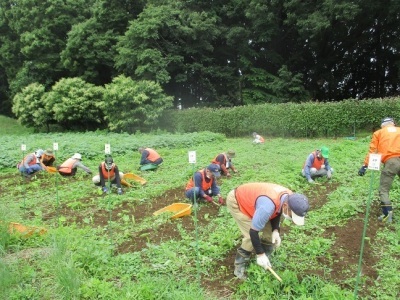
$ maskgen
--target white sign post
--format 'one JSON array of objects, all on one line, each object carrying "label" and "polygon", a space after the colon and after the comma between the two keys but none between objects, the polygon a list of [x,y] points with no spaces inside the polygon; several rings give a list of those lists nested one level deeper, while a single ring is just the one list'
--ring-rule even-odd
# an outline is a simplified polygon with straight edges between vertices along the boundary
[{"label": "white sign post", "polygon": [[54,151],[58,151],[59,147],[58,149],[58,144],[59,143],[55,142],[53,144],[53,149]]},{"label": "white sign post", "polygon": [[368,169],[373,170],[379,171],[380,170],[381,160],[381,154],[370,154],[369,158]]},{"label": "white sign post", "polygon": [[196,151],[189,151],[188,153],[189,163],[194,164],[196,164]]},{"label": "white sign post", "polygon": [[110,144],[105,144],[105,154],[111,154],[111,151]]},{"label": "white sign post", "polygon": [[26,145],[25,144],[21,144],[21,151],[26,151]]}]

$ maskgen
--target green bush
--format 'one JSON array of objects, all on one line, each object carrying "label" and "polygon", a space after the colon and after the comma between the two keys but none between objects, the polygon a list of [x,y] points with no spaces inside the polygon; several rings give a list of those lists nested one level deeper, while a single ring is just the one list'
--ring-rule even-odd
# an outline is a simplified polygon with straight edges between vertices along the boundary
[{"label": "green bush", "polygon": [[214,109],[206,108],[196,108],[184,110],[167,110],[162,116],[158,124],[159,127],[172,132],[191,132],[204,130],[221,133],[231,137],[249,135],[254,131],[262,135],[278,137],[326,137],[353,136],[356,131],[371,131],[379,127],[381,119],[387,116],[396,118],[400,116],[399,110],[400,98],[388,98],[386,99],[356,100],[352,99],[339,102],[320,103],[318,102],[271,104],[251,105],[238,107]]}]

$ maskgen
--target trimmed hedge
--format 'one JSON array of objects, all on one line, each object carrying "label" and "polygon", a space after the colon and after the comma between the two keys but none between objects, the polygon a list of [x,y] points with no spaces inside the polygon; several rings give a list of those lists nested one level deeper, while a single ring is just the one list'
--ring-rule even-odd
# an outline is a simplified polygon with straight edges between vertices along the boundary
[{"label": "trimmed hedge", "polygon": [[195,108],[184,110],[166,110],[159,121],[158,126],[164,130],[183,133],[201,131],[208,131],[222,133],[230,137],[249,136],[253,131],[265,136],[278,137],[327,137],[354,136],[357,131],[372,131],[378,128],[383,117],[393,117],[396,121],[400,115],[400,98],[387,98],[383,99],[356,100],[352,99],[337,102],[320,103],[316,102],[308,102],[299,104],[291,103],[252,105],[238,107],[214,109],[208,108]]}]

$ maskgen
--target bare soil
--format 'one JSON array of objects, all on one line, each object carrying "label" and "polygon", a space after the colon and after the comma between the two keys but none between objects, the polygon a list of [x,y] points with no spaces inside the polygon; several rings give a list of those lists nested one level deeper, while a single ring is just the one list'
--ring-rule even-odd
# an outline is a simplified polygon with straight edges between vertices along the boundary
[{"label": "bare soil", "polygon": [[[351,288],[347,283],[355,276],[359,261],[361,241],[364,225],[364,215],[360,213],[357,217],[350,219],[345,226],[327,228],[324,234],[327,239],[333,235],[337,236],[328,256],[317,258],[322,265],[330,265],[332,269],[328,274],[322,270],[310,270],[298,276],[314,275],[323,277],[345,288]],[[129,239],[117,246],[116,254],[139,251],[145,248],[150,237],[152,244],[158,244],[166,240],[182,238],[177,229],[177,221],[181,223],[188,232],[195,231],[194,217],[184,217],[174,221],[168,222],[156,228],[151,228],[132,234]],[[58,212],[51,210],[43,215],[43,220],[51,220],[59,214],[67,218],[67,223],[74,223],[83,226],[104,227],[108,225],[110,218],[110,211],[103,209],[98,209],[96,203],[100,196],[94,192],[85,199],[79,199],[85,209],[74,209],[64,204],[60,205]],[[233,274],[233,265],[237,247],[233,247],[220,261],[212,277],[202,279],[203,287],[214,295],[221,298],[227,298],[235,291],[237,280]],[[168,191],[159,197],[152,199],[151,204],[134,204],[130,202],[124,202],[116,208],[112,208],[111,219],[116,221],[120,213],[132,215],[137,223],[157,210],[170,204],[184,198],[183,189],[179,188]],[[369,242],[365,242],[364,247],[362,265],[362,276],[367,279],[365,284],[372,284],[376,281],[378,276],[374,266],[378,259],[372,255],[371,247]],[[308,195],[310,202],[311,209],[316,209],[321,207],[326,203],[328,195],[337,188],[337,183],[331,182],[323,186],[318,184]],[[220,206],[207,204],[201,204],[200,213],[197,214],[198,220],[197,226],[203,226],[209,223],[214,217],[218,217]],[[379,206],[373,203],[366,234],[370,241],[374,241],[377,231],[383,225],[377,222],[377,217],[380,213]],[[83,220],[89,216],[91,217],[91,224],[86,224]],[[283,227],[282,234],[291,229],[287,227]]]}]

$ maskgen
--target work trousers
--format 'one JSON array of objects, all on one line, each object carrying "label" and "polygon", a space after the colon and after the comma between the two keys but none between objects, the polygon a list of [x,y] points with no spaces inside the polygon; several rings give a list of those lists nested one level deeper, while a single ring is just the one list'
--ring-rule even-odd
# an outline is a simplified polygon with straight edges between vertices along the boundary
[{"label": "work trousers", "polygon": [[[251,253],[254,249],[251,240],[250,235],[250,231],[252,219],[248,216],[244,214],[240,211],[238,203],[235,197],[235,191],[233,190],[228,193],[226,201],[227,208],[236,222],[243,236],[242,241],[241,248]],[[261,240],[272,244],[272,226],[269,220],[266,225],[261,232],[261,237],[260,235]]]}]

